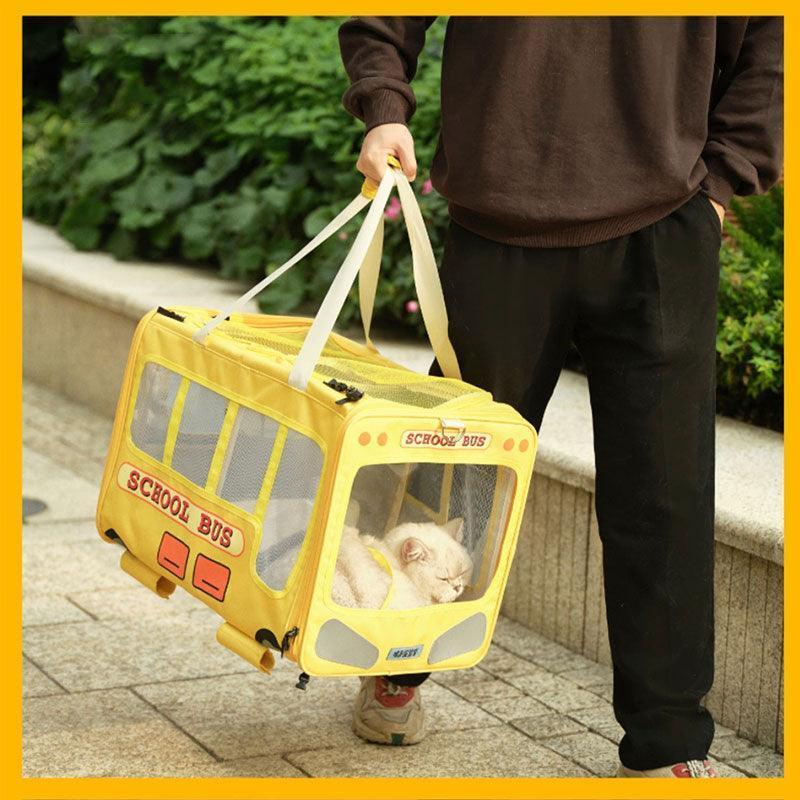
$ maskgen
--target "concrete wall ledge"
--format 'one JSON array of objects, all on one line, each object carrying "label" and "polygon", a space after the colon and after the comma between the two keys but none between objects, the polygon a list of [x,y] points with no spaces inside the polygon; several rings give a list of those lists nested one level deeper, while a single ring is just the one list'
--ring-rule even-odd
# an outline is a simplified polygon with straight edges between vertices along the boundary
[{"label": "concrete wall ledge", "polygon": [[[23,224],[23,278],[27,295],[38,288],[66,296],[82,306],[88,305],[123,317],[129,328],[147,311],[158,305],[189,305],[219,307],[237,295],[241,288],[229,281],[222,280],[209,270],[182,266],[145,263],[122,263],[105,254],[77,252],[50,228],[25,220]],[[783,562],[783,439],[782,435],[722,417],[717,419],[716,536],[719,542],[781,566]],[[591,416],[586,379],[579,374],[563,372],[543,422],[536,473],[594,494],[594,463]],[[26,302],[24,363],[26,375],[57,390],[71,389],[65,393],[80,401],[88,398],[73,395],[87,390],[88,380],[71,381],[47,374],[54,362],[37,351],[43,340],[32,328],[42,322],[32,305]],[[426,371],[432,355],[425,344],[382,338],[378,332],[375,340],[387,356],[415,370]],[[108,371],[121,375],[121,364],[108,364]],[[108,397],[115,396],[119,381],[111,381]],[[106,414],[114,410],[105,399]],[[255,302],[248,309],[256,311]]]}]

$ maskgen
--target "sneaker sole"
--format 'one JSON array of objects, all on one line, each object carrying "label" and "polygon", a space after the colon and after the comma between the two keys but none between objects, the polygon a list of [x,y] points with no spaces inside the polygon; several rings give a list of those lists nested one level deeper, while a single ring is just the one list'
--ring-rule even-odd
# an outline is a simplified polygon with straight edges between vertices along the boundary
[{"label": "sneaker sole", "polygon": [[392,746],[406,746],[418,744],[423,740],[425,736],[424,732],[420,731],[414,734],[397,733],[385,734],[373,730],[363,725],[355,718],[352,727],[354,733],[360,738],[370,743]]}]

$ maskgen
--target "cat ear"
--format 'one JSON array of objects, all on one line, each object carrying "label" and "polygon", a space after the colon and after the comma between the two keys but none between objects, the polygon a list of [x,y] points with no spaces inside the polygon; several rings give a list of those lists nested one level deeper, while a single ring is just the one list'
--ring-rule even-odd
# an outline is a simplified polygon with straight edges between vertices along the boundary
[{"label": "cat ear", "polygon": [[446,532],[459,544],[463,543],[464,533],[464,518],[458,517],[447,522],[443,527]]},{"label": "cat ear", "polygon": [[425,560],[429,557],[430,551],[422,541],[414,537],[410,537],[405,539],[401,546],[401,555],[405,563],[418,560]]}]

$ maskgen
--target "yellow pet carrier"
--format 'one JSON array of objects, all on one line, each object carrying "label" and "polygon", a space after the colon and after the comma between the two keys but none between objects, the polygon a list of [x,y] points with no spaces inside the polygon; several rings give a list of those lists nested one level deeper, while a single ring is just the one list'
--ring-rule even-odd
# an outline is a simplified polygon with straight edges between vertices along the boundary
[{"label": "yellow pet carrier", "polygon": [[[386,675],[470,667],[479,661],[489,646],[517,538],[536,451],[536,431],[515,410],[460,379],[456,358],[447,335],[447,319],[434,257],[412,189],[400,171],[390,168],[378,187],[364,191],[293,258],[223,312],[177,307],[149,312],[136,328],[123,382],[97,511],[97,525],[102,539],[125,546],[120,567],[164,598],[178,585],[223,617],[217,640],[265,672],[273,668],[273,650],[299,664],[302,687],[311,675]],[[445,378],[416,374],[380,356],[370,340],[370,323],[382,248],[384,207],[396,184],[412,248],[414,277],[423,318]],[[366,217],[314,320],[239,313],[243,304],[368,205]],[[359,293],[366,345],[357,344],[331,331],[355,277],[359,275]],[[383,582],[383,600],[368,606],[343,601],[333,587],[349,569],[352,587],[367,582],[374,593],[376,565]],[[425,545],[425,536],[451,534],[460,559],[438,564]],[[344,541],[354,542],[370,563],[346,560]]]}]

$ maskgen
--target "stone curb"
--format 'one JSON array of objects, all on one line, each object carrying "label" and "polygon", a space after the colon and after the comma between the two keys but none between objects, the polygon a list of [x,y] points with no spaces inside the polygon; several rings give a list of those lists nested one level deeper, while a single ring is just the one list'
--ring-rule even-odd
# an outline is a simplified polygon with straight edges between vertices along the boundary
[{"label": "stone curb", "polygon": [[[238,285],[221,279],[209,270],[184,266],[116,261],[108,254],[77,252],[50,228],[25,220],[23,224],[23,285],[36,286],[97,309],[98,313],[119,315],[131,326],[147,311],[158,305],[193,305],[217,308],[237,295]],[[717,418],[717,462],[716,537],[719,542],[780,565],[783,561],[783,437],[779,434],[725,418]],[[588,492],[594,492],[594,462],[587,383],[584,377],[567,371],[561,376],[543,424],[536,466],[537,473]],[[427,345],[375,336],[377,342],[387,356],[413,369],[425,371],[432,357]],[[26,374],[42,382],[42,370],[36,368],[42,338],[35,347],[26,345],[24,361]],[[63,389],[55,378],[50,388]],[[26,315],[28,325],[39,317]],[[257,310],[252,301],[248,310]]]}]

